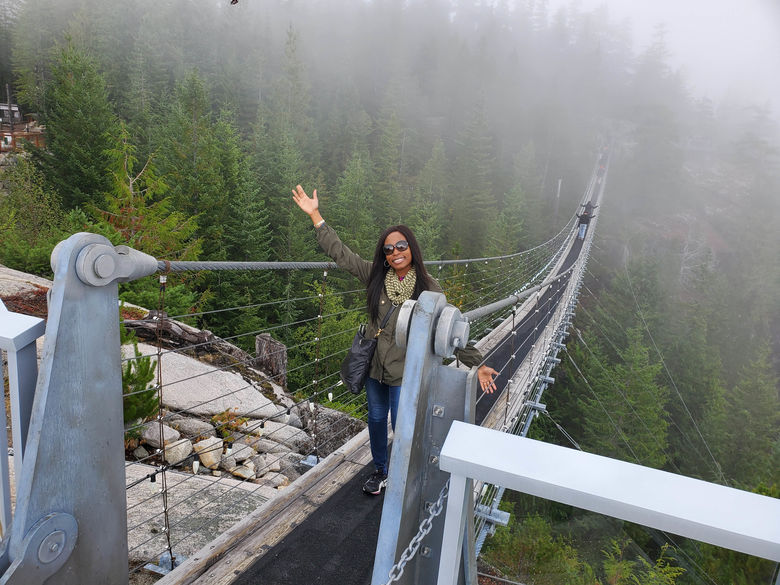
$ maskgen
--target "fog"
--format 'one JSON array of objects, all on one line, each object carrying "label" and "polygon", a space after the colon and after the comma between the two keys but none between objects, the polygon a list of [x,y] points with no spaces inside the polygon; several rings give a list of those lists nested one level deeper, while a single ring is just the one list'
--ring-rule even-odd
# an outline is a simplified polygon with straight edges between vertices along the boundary
[{"label": "fog", "polygon": [[751,101],[759,104],[770,103],[775,118],[780,118],[780,4],[775,0],[661,0],[645,1],[608,0],[550,0],[551,13],[561,9],[591,11],[606,9],[609,19],[629,31],[634,39],[635,51],[640,52],[650,44],[659,27],[663,25],[671,54],[670,62],[684,73],[690,82],[694,93],[707,96],[716,101],[727,100]]}]

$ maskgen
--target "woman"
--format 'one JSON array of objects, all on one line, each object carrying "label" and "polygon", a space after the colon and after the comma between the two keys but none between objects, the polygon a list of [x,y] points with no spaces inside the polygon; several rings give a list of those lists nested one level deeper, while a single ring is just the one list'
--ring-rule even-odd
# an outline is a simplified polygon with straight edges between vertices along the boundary
[{"label": "woman", "polygon": [[[335,231],[326,224],[319,211],[316,189],[310,199],[299,184],[292,192],[295,203],[309,215],[315,227],[318,242],[322,248],[340,267],[349,271],[367,287],[367,302],[370,321],[366,328],[366,337],[373,337],[389,311],[409,299],[417,299],[424,290],[442,292],[440,286],[426,271],[419,245],[410,229],[402,225],[388,227],[379,238],[372,262],[365,261],[342,243]],[[363,492],[379,496],[387,481],[387,416],[390,411],[392,428],[395,428],[405,357],[405,348],[397,347],[394,341],[398,311],[394,310],[379,336],[366,383],[369,436],[375,471],[364,484]],[[479,384],[483,391],[491,393],[496,389],[493,378],[498,372],[484,364],[478,371]],[[482,356],[472,345],[455,353],[466,366],[474,367],[482,361]]]}]

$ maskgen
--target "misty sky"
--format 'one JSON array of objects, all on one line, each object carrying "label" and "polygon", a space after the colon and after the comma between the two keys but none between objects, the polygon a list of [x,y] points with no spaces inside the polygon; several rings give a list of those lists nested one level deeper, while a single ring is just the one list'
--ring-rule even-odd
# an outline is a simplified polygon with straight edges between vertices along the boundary
[{"label": "misty sky", "polygon": [[621,23],[626,17],[630,20],[639,51],[648,43],[657,24],[662,21],[666,24],[668,45],[673,54],[673,66],[682,68],[697,94],[707,94],[718,103],[728,92],[754,103],[771,102],[775,117],[780,118],[780,0],[549,0],[550,12],[554,13],[560,6],[579,5],[585,12],[606,4],[612,23]]}]

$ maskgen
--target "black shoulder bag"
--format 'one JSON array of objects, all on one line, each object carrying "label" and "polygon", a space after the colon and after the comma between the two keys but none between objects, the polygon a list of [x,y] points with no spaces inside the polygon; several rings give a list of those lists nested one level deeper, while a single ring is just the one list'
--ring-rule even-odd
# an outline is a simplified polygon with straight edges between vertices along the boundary
[{"label": "black shoulder bag", "polygon": [[351,347],[341,365],[340,372],[341,380],[351,393],[356,394],[361,393],[369,372],[371,361],[377,345],[377,339],[397,306],[393,305],[383,319],[374,338],[365,338],[365,324],[361,324],[353,339]]}]

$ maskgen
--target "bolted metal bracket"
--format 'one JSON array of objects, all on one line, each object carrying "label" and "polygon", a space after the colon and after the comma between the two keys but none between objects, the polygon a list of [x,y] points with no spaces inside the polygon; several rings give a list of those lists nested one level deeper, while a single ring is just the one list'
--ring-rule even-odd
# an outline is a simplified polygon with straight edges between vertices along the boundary
[{"label": "bolted metal bracket", "polygon": [[467,344],[470,330],[470,324],[457,308],[448,304],[441,311],[436,327],[434,342],[434,353],[442,357],[450,357],[456,348],[465,348]]},{"label": "bolted metal bracket", "polygon": [[478,504],[475,509],[475,516],[481,518],[494,525],[507,526],[510,518],[510,513],[483,504]]},{"label": "bolted metal bracket", "polygon": [[78,525],[74,517],[69,514],[56,512],[49,514],[35,523],[26,535],[22,543],[20,553],[0,579],[0,585],[27,585],[42,584],[59,570],[65,563],[74,549],[78,538]]},{"label": "bolted metal bracket", "polygon": [[[126,246],[113,246],[103,243],[89,243],[79,251],[75,267],[78,278],[85,284],[98,287],[106,285],[114,281],[127,282],[153,274],[158,270],[157,260],[151,256]],[[59,243],[52,253],[52,268],[56,267],[58,254],[62,249],[63,242]]]}]

